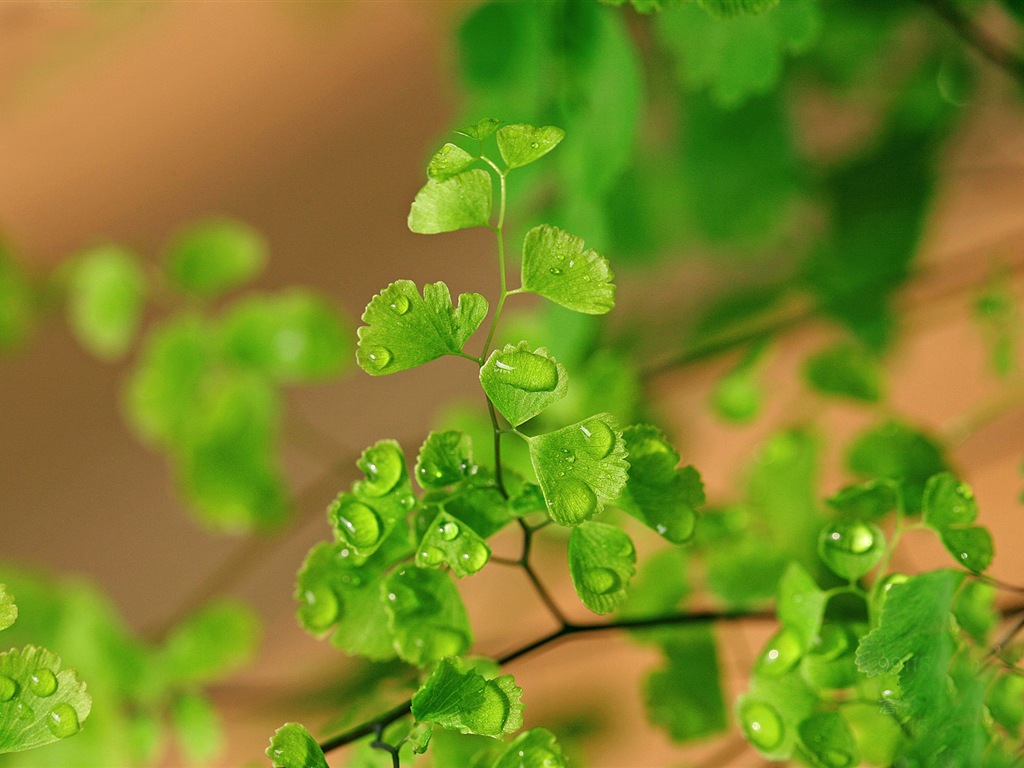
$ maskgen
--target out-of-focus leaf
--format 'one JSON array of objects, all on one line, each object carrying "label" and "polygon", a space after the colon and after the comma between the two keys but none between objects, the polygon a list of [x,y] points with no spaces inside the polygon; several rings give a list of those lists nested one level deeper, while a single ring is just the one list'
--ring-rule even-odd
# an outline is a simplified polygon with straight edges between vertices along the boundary
[{"label": "out-of-focus leaf", "polygon": [[119,246],[109,245],[95,248],[78,255],[71,266],[68,287],[68,315],[70,326],[84,346],[101,358],[114,359],[123,355],[135,337],[144,300],[145,278],[135,255]]},{"label": "out-of-focus leaf", "polygon": [[162,657],[163,668],[170,679],[187,683],[197,683],[220,679],[249,661],[255,653],[259,642],[259,623],[253,611],[248,606],[232,600],[224,600],[211,604],[176,627],[165,642]]},{"label": "out-of-focus leaf", "polygon": [[165,266],[168,277],[177,288],[188,294],[208,298],[236,287],[252,278],[262,270],[267,259],[267,246],[261,235],[248,225],[227,219],[211,219],[188,226],[176,236],[168,252]]}]

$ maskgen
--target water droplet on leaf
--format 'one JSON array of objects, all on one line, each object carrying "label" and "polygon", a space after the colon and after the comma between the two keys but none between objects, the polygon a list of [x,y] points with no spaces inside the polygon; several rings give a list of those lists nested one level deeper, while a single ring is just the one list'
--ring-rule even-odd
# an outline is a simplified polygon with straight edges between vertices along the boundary
[{"label": "water droplet on leaf", "polygon": [[449,521],[439,526],[439,533],[442,539],[446,541],[452,541],[458,537],[460,533],[459,525],[454,522]]},{"label": "water droplet on leaf", "polygon": [[549,267],[549,273],[554,276],[560,276],[563,274],[563,270],[558,267]]},{"label": "water droplet on leaf", "polygon": [[80,728],[80,725],[77,713],[71,705],[65,702],[55,705],[46,718],[47,726],[52,733],[59,738],[66,738],[78,732]]},{"label": "water droplet on leaf", "polygon": [[441,564],[445,558],[444,552],[439,548],[432,546],[427,546],[418,553],[418,562],[423,565],[433,567]]},{"label": "water droplet on leaf", "polygon": [[784,732],[782,720],[774,708],[767,704],[754,702],[746,704],[740,714],[741,724],[748,740],[760,749],[768,751],[778,746],[782,741]]},{"label": "water droplet on leaf", "polygon": [[858,579],[870,570],[880,560],[885,548],[884,535],[880,529],[872,523],[856,520],[840,520],[824,530],[819,540],[819,554],[827,566],[837,575],[852,580]]},{"label": "water droplet on leaf", "polygon": [[598,504],[596,495],[589,485],[579,479],[569,478],[558,484],[556,493],[551,502],[551,509],[552,515],[556,521],[562,524],[577,524],[592,516],[597,510]]},{"label": "water droplet on leaf", "polygon": [[394,489],[401,479],[404,471],[404,462],[399,447],[389,443],[383,443],[368,449],[358,463],[359,467],[366,475],[366,480],[360,483],[360,491],[370,496],[379,497],[387,494]]},{"label": "water droplet on leaf", "polygon": [[367,357],[371,366],[377,370],[384,370],[390,363],[393,357],[391,351],[384,347],[374,347],[367,350]]},{"label": "water droplet on leaf", "polygon": [[396,315],[404,315],[409,310],[410,304],[409,300],[404,294],[397,293],[389,306],[389,307]]},{"label": "water droplet on leaf", "polygon": [[615,446],[616,436],[612,429],[602,419],[591,419],[581,424],[580,431],[585,439],[586,450],[593,458],[601,459],[609,455]]},{"label": "water droplet on leaf", "polygon": [[621,588],[621,581],[617,573],[611,569],[603,568],[593,568],[584,572],[582,579],[584,587],[593,594],[600,595],[608,594],[616,591]]},{"label": "water droplet on leaf", "polygon": [[489,558],[489,554],[487,548],[482,543],[474,541],[462,554],[463,568],[470,573],[475,573],[481,569],[487,562]]},{"label": "water droplet on leaf", "polygon": [[29,687],[38,697],[48,697],[52,695],[56,692],[58,685],[57,680],[53,672],[48,669],[43,668],[38,670],[32,674],[29,680]]},{"label": "water droplet on leaf", "polygon": [[365,504],[357,501],[349,501],[340,506],[337,512],[337,524],[341,532],[352,546],[358,549],[371,547],[379,542],[382,536],[382,526],[381,521],[375,511]]},{"label": "water droplet on leaf", "polygon": [[24,720],[29,720],[34,719],[35,713],[33,709],[23,702],[18,702],[15,709],[18,718]]},{"label": "water droplet on leaf", "polygon": [[757,671],[762,674],[773,676],[781,675],[793,668],[802,655],[800,639],[794,631],[788,627],[782,629],[771,638],[765,647],[757,661]]},{"label": "water droplet on leaf", "polygon": [[18,686],[16,682],[7,676],[0,675],[0,701],[6,702],[14,698],[18,690]]},{"label": "water droplet on leaf", "polygon": [[319,585],[309,590],[306,590],[303,596],[305,602],[300,609],[300,616],[303,624],[315,631],[322,631],[334,624],[338,617],[340,610],[340,605],[337,597],[331,589],[323,585]]}]

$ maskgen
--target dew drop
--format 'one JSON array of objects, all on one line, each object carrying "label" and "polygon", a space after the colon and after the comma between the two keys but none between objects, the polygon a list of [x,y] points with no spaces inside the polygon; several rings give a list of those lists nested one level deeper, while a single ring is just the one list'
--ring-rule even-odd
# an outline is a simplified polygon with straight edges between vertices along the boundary
[{"label": "dew drop", "polygon": [[621,588],[621,580],[616,572],[607,568],[598,567],[586,570],[582,576],[583,586],[590,592],[597,595],[605,595],[616,591]]},{"label": "dew drop", "polygon": [[338,598],[330,588],[319,585],[304,592],[303,597],[304,602],[300,608],[300,617],[304,625],[316,631],[322,631],[334,624],[338,617],[340,610]]},{"label": "dew drop", "polygon": [[18,701],[15,710],[18,718],[24,720],[30,720],[35,718],[35,713],[33,709],[23,702]]},{"label": "dew drop", "polygon": [[781,675],[793,668],[802,655],[802,649],[800,639],[794,631],[787,627],[779,631],[769,640],[757,661],[757,671],[762,674],[773,676]]},{"label": "dew drop", "polygon": [[375,370],[384,370],[391,362],[393,357],[391,351],[384,347],[374,347],[367,350],[367,357],[370,364]]},{"label": "dew drop", "polygon": [[850,649],[851,641],[846,630],[840,625],[833,623],[828,623],[823,625],[818,636],[812,644],[810,652],[816,656],[829,660],[833,660],[840,657]]},{"label": "dew drop", "polygon": [[386,442],[372,447],[365,452],[358,463],[359,468],[366,474],[366,480],[360,484],[360,491],[370,496],[378,497],[386,495],[395,488],[403,477],[405,469],[403,457],[400,450],[396,445]]},{"label": "dew drop", "polygon": [[495,368],[502,373],[501,381],[509,385],[526,392],[547,392],[552,391],[558,386],[558,371],[556,363],[547,357],[523,350],[518,350],[514,352],[504,354],[502,360],[495,360]]},{"label": "dew drop", "polygon": [[66,738],[78,732],[80,728],[80,725],[77,713],[71,705],[65,702],[55,705],[46,718],[47,726],[52,733],[59,738]]},{"label": "dew drop", "polygon": [[536,141],[532,141],[530,147],[535,150],[539,148],[539,143]]},{"label": "dew drop", "polygon": [[337,526],[351,545],[357,550],[374,546],[379,542],[382,536],[382,525],[380,519],[374,510],[361,502],[349,500],[338,507],[336,514]]},{"label": "dew drop", "polygon": [[768,704],[756,702],[746,704],[742,709],[740,715],[741,724],[748,740],[758,748],[762,750],[771,750],[777,747],[783,740],[783,723],[775,709]]},{"label": "dew drop", "polygon": [[443,563],[445,556],[442,550],[433,546],[428,546],[419,552],[417,558],[419,563],[426,566],[433,567]]},{"label": "dew drop", "polygon": [[575,454],[570,454],[565,457],[565,461],[570,464],[574,463],[576,461],[576,457]]},{"label": "dew drop", "polygon": [[884,535],[880,529],[871,523],[855,520],[840,520],[824,530],[819,540],[819,554],[828,567],[838,575],[852,580],[860,578],[876,564],[884,552]]},{"label": "dew drop", "polygon": [[0,675],[0,701],[4,702],[9,701],[17,694],[18,686],[16,682],[7,676]]},{"label": "dew drop", "polygon": [[560,276],[563,274],[563,270],[558,267],[552,267],[548,269],[550,274],[556,276]]},{"label": "dew drop", "polygon": [[559,524],[578,524],[595,514],[598,508],[598,502],[594,491],[583,481],[569,477],[558,483],[556,492],[551,504],[552,515]]},{"label": "dew drop", "polygon": [[442,539],[446,541],[452,541],[460,535],[460,529],[457,523],[451,521],[447,521],[438,527],[438,531]]},{"label": "dew drop", "polygon": [[410,305],[409,299],[404,295],[398,292],[395,296],[389,307],[396,315],[403,315],[408,312]]},{"label": "dew drop", "polygon": [[56,692],[58,685],[57,680],[53,672],[45,668],[36,670],[29,678],[29,687],[33,693],[40,697],[48,697],[52,695]]},{"label": "dew drop", "polygon": [[475,541],[468,546],[461,556],[462,561],[462,567],[469,573],[475,573],[481,569],[487,562],[489,558],[489,553],[487,547],[481,543]]},{"label": "dew drop", "polygon": [[593,458],[602,459],[610,454],[615,445],[616,437],[612,429],[602,419],[591,419],[580,425],[580,431],[584,437],[586,450]]},{"label": "dew drop", "polygon": [[830,768],[846,768],[852,764],[853,760],[852,756],[844,752],[833,749],[824,752],[819,758]]}]

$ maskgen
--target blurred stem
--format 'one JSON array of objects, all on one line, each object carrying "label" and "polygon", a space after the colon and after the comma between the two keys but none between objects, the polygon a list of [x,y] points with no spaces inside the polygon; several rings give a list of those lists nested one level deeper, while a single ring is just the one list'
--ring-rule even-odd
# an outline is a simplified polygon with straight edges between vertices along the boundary
[{"label": "blurred stem", "polygon": [[953,3],[948,0],[919,0],[922,4],[930,8],[932,12],[940,18],[967,44],[992,63],[1020,82],[1024,83],[1024,59],[994,39]]}]

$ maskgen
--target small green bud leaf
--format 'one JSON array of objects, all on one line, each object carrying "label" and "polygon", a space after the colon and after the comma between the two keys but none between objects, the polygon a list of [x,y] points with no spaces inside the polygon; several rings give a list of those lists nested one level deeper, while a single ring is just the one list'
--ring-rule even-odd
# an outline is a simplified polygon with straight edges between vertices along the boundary
[{"label": "small green bud leaf", "polygon": [[787,759],[797,746],[799,737],[798,726],[812,713],[819,698],[816,692],[810,688],[797,671],[779,676],[755,676],[751,682],[751,690],[739,697],[736,703],[737,719],[747,741],[766,757],[775,760]]},{"label": "small green bud leaf", "polygon": [[814,355],[807,360],[804,369],[804,376],[811,387],[824,394],[845,397],[864,402],[874,403],[880,400],[882,392],[882,375],[877,357],[862,347],[844,343],[833,346]]},{"label": "small green bud leaf", "polygon": [[448,354],[458,354],[486,316],[489,305],[483,296],[471,292],[459,295],[457,308],[452,306],[450,291],[444,282],[424,285],[422,299],[413,281],[400,280],[393,283],[372,299],[361,317],[368,324],[358,329],[357,361],[364,371],[374,376],[390,374],[415,367]]},{"label": "small green bud leaf", "polygon": [[825,501],[845,518],[870,521],[882,518],[897,507],[898,499],[898,489],[892,481],[880,480],[843,488],[836,494]]},{"label": "small green bud leaf", "polygon": [[660,430],[650,425],[633,425],[625,429],[623,434],[629,459],[628,481],[616,505],[632,515],[672,543],[679,544],[688,540],[693,534],[696,518],[695,508],[704,503],[705,498],[700,474],[691,466],[677,469],[680,458]]},{"label": "small green bud leaf", "polygon": [[449,657],[441,659],[431,675],[412,698],[412,713],[417,722],[430,723],[452,730],[497,738],[519,730],[523,723],[522,690],[516,686],[511,675],[504,675],[488,680],[473,669],[467,669],[461,659]]},{"label": "small green bud leaf", "polygon": [[336,310],[320,297],[300,289],[292,289],[280,294],[249,297],[233,305],[222,320],[220,331],[222,355],[230,361],[285,382],[322,380],[338,373],[350,359],[351,349],[348,330],[342,322]]},{"label": "small green bud leaf", "polygon": [[27,646],[0,654],[0,753],[20,751],[36,748],[76,734],[89,714],[92,702],[84,683],[80,682],[75,671],[63,668],[60,658],[50,651],[32,646]]},{"label": "small green bud leaf", "polygon": [[70,269],[68,315],[70,325],[82,344],[99,357],[106,359],[117,359],[126,352],[136,334],[144,301],[145,279],[135,254],[117,246],[109,245],[95,248],[77,256]]},{"label": "small green bud leaf", "polygon": [[511,741],[491,768],[566,768],[567,764],[554,734],[543,728],[534,728],[522,733]]},{"label": "small green bud leaf", "polygon": [[0,630],[7,629],[15,623],[18,615],[18,609],[14,601],[14,597],[6,590],[6,585],[0,584]]},{"label": "small green bud leaf", "polygon": [[516,346],[508,345],[502,350],[495,350],[480,370],[481,385],[490,400],[512,426],[519,426],[565,396],[568,386],[568,376],[563,366],[550,356],[544,347],[531,352],[528,343],[523,341]]},{"label": "small green bud leaf", "polygon": [[925,483],[932,475],[946,470],[946,463],[940,446],[926,435],[898,422],[887,422],[869,430],[857,437],[849,449],[847,460],[849,468],[856,473],[876,479],[891,480],[901,486],[906,511],[910,513],[920,512]]},{"label": "small green bud leaf", "polygon": [[1024,678],[1013,674],[1002,674],[987,692],[986,703],[993,718],[1012,734],[1016,735],[1020,733],[1021,725],[1024,720]]},{"label": "small green bud leaf", "polygon": [[604,314],[613,308],[615,287],[612,281],[614,276],[606,259],[592,249],[584,251],[584,240],[550,225],[541,225],[530,230],[524,238],[522,272],[522,289],[543,296],[556,303],[575,311],[587,314]]},{"label": "small green bud leaf", "polygon": [[628,583],[635,573],[636,553],[630,537],[621,529],[615,526],[587,520],[571,531],[568,548],[568,558],[570,574],[576,591],[582,602],[593,612],[599,614],[609,613],[626,599]]},{"label": "small green bud leaf", "polygon": [[270,745],[266,751],[266,755],[272,760],[273,768],[329,768],[324,755],[317,742],[305,727],[297,723],[287,723],[278,729],[270,741]]},{"label": "small green bud leaf", "polygon": [[885,535],[874,523],[858,520],[838,520],[824,528],[819,536],[818,549],[819,555],[825,564],[836,574],[851,581],[856,581],[873,568],[881,558],[885,551]]},{"label": "small green bud leaf", "polygon": [[222,722],[214,705],[205,695],[188,691],[179,695],[171,704],[171,718],[180,748],[190,764],[207,764],[223,750],[225,740]]},{"label": "small green bud leaf", "polygon": [[175,628],[166,641],[162,652],[161,663],[169,678],[177,682],[194,683],[219,679],[249,661],[255,653],[259,642],[259,623],[252,609],[240,602],[225,599],[210,604]]},{"label": "small green bud leaf", "polygon": [[835,768],[857,765],[861,762],[855,741],[842,716],[835,712],[820,712],[812,715],[799,725],[799,737],[804,747],[814,758],[815,764]]},{"label": "small green bud leaf", "polygon": [[412,204],[408,218],[408,226],[411,231],[422,234],[433,234],[453,231],[473,227],[488,225],[492,204],[492,185],[491,176],[481,168],[462,172],[441,181],[432,178],[417,194]]},{"label": "small green bud leaf", "polygon": [[447,143],[436,152],[428,163],[427,174],[429,178],[438,181],[444,181],[460,173],[470,166],[477,158],[470,154],[460,147],[451,143]]},{"label": "small green bud leaf", "polygon": [[447,564],[455,575],[460,578],[478,572],[488,561],[492,552],[480,536],[467,525],[446,512],[437,515],[420,542],[416,556],[416,564],[421,567],[432,568]]},{"label": "small green bud leaf", "polygon": [[725,730],[729,727],[715,637],[711,625],[696,625],[673,631],[660,643],[666,664],[648,676],[644,686],[647,710],[651,721],[667,730],[673,741],[684,742],[704,738]]},{"label": "small green bud leaf", "polygon": [[166,262],[166,272],[171,283],[186,294],[208,298],[233,288],[249,280],[261,271],[267,261],[267,246],[261,235],[248,225],[227,219],[212,219],[191,225],[179,234],[171,245]]},{"label": "small green bud leaf", "polygon": [[444,488],[456,484],[477,471],[472,459],[472,444],[469,434],[455,430],[439,431],[432,431],[420,449],[415,468],[416,478],[421,487],[428,490]]},{"label": "small green bud leaf", "polygon": [[553,126],[537,127],[525,124],[510,124],[497,130],[497,141],[500,153],[510,169],[527,165],[539,159],[555,148],[566,137],[563,129]]},{"label": "small green bud leaf", "polygon": [[447,573],[412,567],[398,570],[381,583],[381,592],[388,615],[396,652],[403,660],[418,666],[424,666],[448,656],[462,655],[472,644],[472,632],[460,594]]},{"label": "small green bud leaf", "polygon": [[972,637],[980,645],[987,645],[989,633],[999,624],[1000,617],[996,609],[997,590],[994,586],[978,580],[969,580],[958,592],[953,607],[953,613],[961,629]]},{"label": "small green bud leaf", "polygon": [[577,525],[598,513],[605,503],[618,497],[626,484],[628,468],[625,444],[611,414],[599,414],[581,422],[530,439],[529,447],[532,464],[540,483],[549,514],[556,523],[568,526]]},{"label": "small green bud leaf", "polygon": [[779,583],[777,607],[777,613],[781,625],[795,633],[801,649],[805,651],[810,648],[819,632],[828,598],[826,593],[820,589],[812,577],[797,563],[791,562]]},{"label": "small green bud leaf", "polygon": [[501,121],[495,118],[484,118],[471,125],[466,126],[455,132],[480,141],[482,141],[486,139],[495,133]]},{"label": "small green bud leaf", "polygon": [[994,552],[991,535],[984,527],[970,525],[977,519],[978,507],[972,490],[949,472],[942,472],[931,477],[925,486],[923,501],[924,521],[938,533],[948,551],[964,566],[975,572],[981,572],[990,565]]}]

